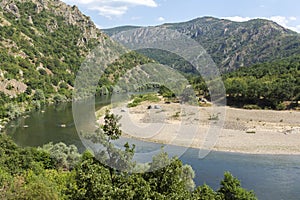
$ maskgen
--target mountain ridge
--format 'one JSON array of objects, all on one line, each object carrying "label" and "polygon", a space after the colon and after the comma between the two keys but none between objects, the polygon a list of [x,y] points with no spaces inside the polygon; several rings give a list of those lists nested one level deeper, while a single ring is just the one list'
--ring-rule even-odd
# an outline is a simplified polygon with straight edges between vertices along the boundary
[{"label": "mountain ridge", "polygon": [[[184,34],[198,41],[210,55],[223,72],[231,71],[243,66],[249,66],[256,63],[265,62],[270,62],[279,58],[291,56],[295,54],[300,54],[300,34],[285,28],[272,21],[263,19],[253,19],[246,22],[236,22],[224,19],[220,19],[213,17],[201,17],[186,22],[174,23],[165,23],[156,27],[160,27],[172,29]],[[127,30],[138,27],[125,26],[108,29],[103,29],[103,31],[109,35],[117,33],[123,30]]]}]

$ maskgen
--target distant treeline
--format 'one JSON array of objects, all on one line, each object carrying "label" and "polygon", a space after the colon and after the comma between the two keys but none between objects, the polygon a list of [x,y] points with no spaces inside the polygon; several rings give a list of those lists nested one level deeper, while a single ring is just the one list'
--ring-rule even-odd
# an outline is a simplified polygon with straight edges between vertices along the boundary
[{"label": "distant treeline", "polygon": [[[300,55],[279,59],[272,62],[261,63],[250,66],[241,67],[233,71],[225,73],[222,76],[226,90],[227,98],[227,103],[231,106],[250,108],[287,109],[288,108],[297,107],[300,96]],[[162,64],[172,67],[182,73],[190,82],[193,86],[195,91],[200,95],[202,95],[209,99],[209,92],[206,84],[200,73],[188,62],[174,54],[160,50],[147,49],[138,51],[144,54]]]},{"label": "distant treeline", "polygon": [[256,105],[261,108],[282,109],[290,108],[298,106],[298,102],[300,99],[300,56],[296,56],[275,61],[271,63],[265,63],[259,64],[249,67],[243,67],[233,72],[223,75],[223,78],[227,93],[229,105],[245,106],[250,105]]}]

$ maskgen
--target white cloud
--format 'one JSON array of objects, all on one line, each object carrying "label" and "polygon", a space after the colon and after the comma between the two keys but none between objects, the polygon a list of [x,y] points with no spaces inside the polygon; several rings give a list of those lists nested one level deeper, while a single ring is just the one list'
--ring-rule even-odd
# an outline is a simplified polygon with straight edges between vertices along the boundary
[{"label": "white cloud", "polygon": [[297,18],[293,16],[289,17],[281,16],[261,17],[245,17],[237,16],[233,16],[231,17],[222,17],[220,18],[229,20],[233,21],[240,22],[248,21],[252,19],[257,19],[257,18],[270,20],[275,22],[284,27],[300,33],[300,25],[292,25],[289,23],[297,21]]},{"label": "white cloud", "polygon": [[102,29],[102,28],[99,24],[95,23],[95,25],[98,29]]},{"label": "white cloud", "polygon": [[161,22],[165,21],[165,18],[161,17],[160,16],[157,20]]},{"label": "white cloud", "polygon": [[241,22],[248,21],[254,18],[246,17],[234,16],[232,17],[222,17],[222,19],[226,19],[232,21]]},{"label": "white cloud", "polygon": [[89,9],[99,11],[99,14],[108,18],[117,17],[124,15],[128,10],[130,7],[141,6],[151,7],[153,8],[158,6],[158,4],[154,1],[156,0],[65,0],[66,3],[71,4],[81,4]]},{"label": "white cloud", "polygon": [[153,0],[111,0],[108,2],[113,2],[122,3],[136,5],[145,6],[152,7],[156,7],[158,6],[156,2]]},{"label": "white cloud", "polygon": [[99,11],[99,15],[100,15],[104,16],[108,18],[112,18],[112,16],[120,16],[126,13],[128,9],[128,7],[126,6],[120,6],[116,7],[108,6],[98,6],[96,7],[90,8],[91,10],[95,10]]},{"label": "white cloud", "polygon": [[281,16],[273,16],[269,18],[270,20],[275,22],[285,27],[287,27],[288,22],[289,24],[289,19],[287,17]]},{"label": "white cloud", "polygon": [[300,33],[300,25],[297,25],[293,27],[289,27],[290,29],[296,32]]}]

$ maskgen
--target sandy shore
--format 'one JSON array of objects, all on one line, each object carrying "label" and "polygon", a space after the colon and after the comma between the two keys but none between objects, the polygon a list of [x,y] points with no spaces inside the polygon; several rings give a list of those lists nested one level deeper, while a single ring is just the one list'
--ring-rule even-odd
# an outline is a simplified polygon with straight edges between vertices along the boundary
[{"label": "sandy shore", "polygon": [[[113,109],[114,113],[122,116],[120,121],[125,137],[130,137],[148,141],[204,149],[208,149],[216,151],[235,152],[255,154],[281,154],[300,155],[300,112],[294,111],[249,110],[231,108],[229,107],[200,107],[176,104],[177,103],[166,104],[162,102],[156,103],[145,102],[138,106],[133,108],[127,108],[125,104]],[[147,109],[149,105],[153,105],[151,109]]]}]

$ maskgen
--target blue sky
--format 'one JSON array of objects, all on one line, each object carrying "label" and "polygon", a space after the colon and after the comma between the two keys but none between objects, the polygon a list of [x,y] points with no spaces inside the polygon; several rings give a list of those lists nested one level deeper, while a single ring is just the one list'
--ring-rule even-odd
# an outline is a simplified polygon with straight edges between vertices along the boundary
[{"label": "blue sky", "polygon": [[71,5],[77,5],[84,14],[90,16],[95,23],[100,28],[107,28],[124,25],[139,25],[144,26],[153,25],[157,25],[169,22],[178,22],[187,21],[198,17],[207,16],[211,16],[230,19],[236,21],[243,21],[255,18],[263,18],[272,20],[287,28],[300,32],[300,0],[62,0]]}]

